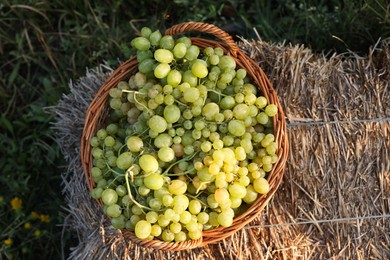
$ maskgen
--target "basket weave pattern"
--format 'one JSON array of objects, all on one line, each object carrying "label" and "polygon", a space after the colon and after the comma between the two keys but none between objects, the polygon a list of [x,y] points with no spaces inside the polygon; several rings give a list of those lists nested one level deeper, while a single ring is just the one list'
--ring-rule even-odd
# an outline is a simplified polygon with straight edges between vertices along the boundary
[{"label": "basket weave pattern", "polygon": [[[233,224],[229,227],[220,227],[210,230],[202,232],[202,238],[178,243],[172,242],[166,242],[158,240],[145,240],[137,238],[134,233],[127,230],[122,230],[123,236],[140,246],[162,250],[177,251],[199,247],[222,240],[232,235],[257,217],[266,206],[276,191],[282,180],[286,163],[288,150],[288,142],[286,130],[286,125],[284,113],[276,93],[267,77],[259,66],[251,59],[242,52],[235,43],[230,35],[213,25],[195,22],[188,22],[173,26],[165,32],[166,35],[175,35],[190,31],[196,31],[213,35],[221,41],[217,41],[191,37],[192,44],[197,46],[202,49],[209,47],[221,47],[224,51],[224,53],[234,58],[238,66],[245,69],[252,80],[254,84],[258,86],[258,90],[265,96],[269,103],[275,104],[278,108],[278,114],[273,117],[274,132],[275,140],[278,145],[278,159],[268,177],[268,181],[270,186],[270,191],[265,195],[261,195],[248,210],[234,219]],[[128,80],[130,76],[136,73],[138,66],[138,62],[135,56],[122,64],[115,70],[102,86],[92,101],[87,111],[81,143],[81,158],[84,172],[90,191],[94,186],[93,178],[91,174],[92,160],[90,141],[96,132],[99,126],[103,124],[107,115],[108,108],[107,103],[110,89],[117,86],[120,81]]]}]

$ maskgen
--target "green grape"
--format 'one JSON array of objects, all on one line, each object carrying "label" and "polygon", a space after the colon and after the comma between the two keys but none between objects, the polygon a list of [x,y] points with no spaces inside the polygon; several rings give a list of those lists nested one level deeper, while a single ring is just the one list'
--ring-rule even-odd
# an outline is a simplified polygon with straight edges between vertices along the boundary
[{"label": "green grape", "polygon": [[122,213],[122,211],[119,205],[117,204],[111,204],[113,205],[109,205],[107,209],[107,215],[110,217],[114,218],[119,217]]},{"label": "green grape", "polygon": [[182,81],[188,84],[189,84],[190,87],[196,87],[198,84],[198,78],[193,74],[191,70],[188,70],[183,73],[183,77]]},{"label": "green grape", "polygon": [[144,197],[148,195],[150,193],[150,189],[147,187],[143,185],[141,185],[140,187],[139,185],[138,191],[139,195],[144,196]]},{"label": "green grape", "polygon": [[102,193],[102,200],[104,204],[108,206],[111,205],[115,204],[118,200],[118,195],[115,190],[108,188],[109,189],[105,189]]},{"label": "green grape", "polygon": [[174,40],[172,36],[170,35],[166,35],[161,38],[159,43],[160,47],[164,49],[171,50],[174,48]]},{"label": "green grape", "polygon": [[159,149],[158,153],[158,157],[161,161],[166,162],[170,162],[175,158],[175,154],[173,149],[169,147],[163,147]]},{"label": "green grape", "polygon": [[188,102],[192,103],[199,99],[200,95],[200,92],[198,88],[191,87],[187,89],[183,92],[183,97],[186,102]]},{"label": "green grape", "polygon": [[191,214],[196,215],[201,211],[202,207],[202,206],[199,200],[191,200],[189,203],[188,209]]},{"label": "green grape", "polygon": [[230,184],[228,189],[231,196],[242,199],[246,194],[246,188],[242,185],[239,183],[232,183],[234,184]]},{"label": "green grape", "polygon": [[170,70],[168,74],[167,75],[167,83],[173,87],[176,87],[181,83],[182,79],[182,75],[180,71],[176,70]]},{"label": "green grape", "polygon": [[158,190],[163,186],[164,182],[164,181],[163,177],[159,174],[155,173],[152,173],[148,175],[144,178],[144,183],[146,187],[152,190]]},{"label": "green grape", "polygon": [[237,120],[230,120],[228,124],[228,129],[229,133],[235,136],[242,136],[245,132],[245,125],[243,121]]},{"label": "green grape", "polygon": [[264,96],[260,96],[259,98],[258,96],[255,102],[255,105],[260,109],[262,109],[267,106],[267,102],[268,103],[266,98]]},{"label": "green grape", "polygon": [[194,230],[196,231],[192,231],[188,232],[189,239],[190,237],[192,240],[196,240],[201,238],[202,236],[202,231],[200,230]]},{"label": "green grape", "polygon": [[198,60],[194,62],[191,67],[191,71],[193,75],[199,78],[205,78],[208,74],[208,72],[207,65],[202,62],[199,60]]},{"label": "green grape", "polygon": [[214,196],[215,200],[219,205],[223,204],[229,200],[229,193],[226,188],[219,188],[215,191]]},{"label": "green grape", "polygon": [[123,170],[126,170],[130,167],[133,162],[133,158],[131,152],[123,152],[125,153],[120,154],[117,159],[116,162],[117,167]]},{"label": "green grape", "polygon": [[154,65],[156,64],[154,59],[148,58],[145,59],[141,61],[140,62],[138,66],[138,70],[141,72],[146,74],[152,72],[153,70]]},{"label": "green grape", "polygon": [[228,227],[232,225],[233,221],[233,217],[229,211],[223,211],[218,215],[217,220],[220,225],[224,227]]},{"label": "green grape", "polygon": [[177,43],[174,47],[173,50],[174,57],[179,59],[183,58],[186,54],[187,49],[186,45],[182,42]]},{"label": "green grape", "polygon": [[277,106],[274,104],[271,104],[267,105],[265,109],[265,113],[270,117],[272,117],[276,115],[278,111]]},{"label": "green grape", "polygon": [[189,204],[189,200],[188,197],[182,194],[178,195],[177,194],[174,198],[174,203],[173,201],[174,206],[174,210],[177,214],[181,214],[182,212],[186,210]]},{"label": "green grape", "polygon": [[138,62],[141,62],[147,59],[149,59],[153,58],[153,54],[149,49],[147,50],[138,50],[136,54]]},{"label": "green grape", "polygon": [[175,239],[174,237],[175,242],[181,242],[186,241],[187,237],[186,233],[182,231],[178,232],[176,235],[175,233]]},{"label": "green grape", "polygon": [[117,229],[123,229],[125,226],[125,219],[124,215],[120,215],[119,217],[112,218],[111,221],[112,226]]},{"label": "green grape", "polygon": [[209,63],[212,65],[218,65],[218,64],[220,61],[220,59],[218,55],[214,54],[210,56],[209,59]]},{"label": "green grape", "polygon": [[177,39],[176,44],[180,43],[184,43],[187,49],[188,48],[192,45],[191,39],[187,37],[183,36],[184,37],[179,37],[181,38]]},{"label": "green grape", "polygon": [[191,216],[192,216],[190,212],[188,211],[183,211],[180,215],[180,223],[184,224],[184,225],[188,224],[191,220],[192,219]]},{"label": "green grape", "polygon": [[94,199],[98,199],[101,198],[103,190],[101,187],[97,187],[95,188],[91,191],[91,195]]},{"label": "green grape", "polygon": [[177,195],[181,195],[185,193],[187,189],[187,185],[184,181],[177,179],[175,181],[174,179],[168,187],[169,192],[172,194]]},{"label": "green grape", "polygon": [[208,120],[212,120],[215,116],[215,115],[219,113],[219,108],[218,104],[211,102],[209,103],[207,103],[202,109],[202,115]]},{"label": "green grape", "polygon": [[155,237],[160,236],[162,232],[162,228],[157,224],[151,226],[151,230],[150,234]]},{"label": "green grape", "polygon": [[149,125],[150,129],[158,133],[160,133],[164,132],[167,128],[167,121],[162,117],[158,115],[155,115],[151,117],[148,122],[148,127]]},{"label": "green grape", "polygon": [[140,152],[143,148],[144,145],[142,139],[140,137],[136,136],[132,136],[127,139],[126,144],[128,148],[131,152]]},{"label": "green grape", "polygon": [[162,232],[162,236],[161,234],[163,240],[166,242],[170,242],[174,240],[175,236],[175,234],[168,229],[166,229]]},{"label": "green grape", "polygon": [[145,239],[150,235],[152,226],[151,225],[150,223],[145,220],[140,220],[135,226],[135,234],[138,238],[143,239]]},{"label": "green grape", "polygon": [[174,57],[172,52],[166,49],[157,49],[154,53],[154,57],[157,61],[161,63],[167,63],[165,64],[171,63]]},{"label": "green grape", "polygon": [[251,105],[255,104],[255,102],[257,98],[255,94],[251,93],[250,93],[246,95],[245,94],[244,102],[248,105],[250,106]]},{"label": "green grape", "polygon": [[162,202],[158,199],[156,198],[152,198],[151,200],[150,198],[149,205],[154,211],[158,211],[160,210],[162,206]]},{"label": "green grape", "polygon": [[160,31],[158,30],[157,30],[153,32],[149,35],[149,40],[151,45],[156,46],[158,46],[161,38],[162,38],[162,35]]},{"label": "green grape", "polygon": [[257,178],[259,179],[255,179],[253,183],[253,187],[256,192],[260,194],[265,194],[269,192],[270,188],[268,181],[264,178]]},{"label": "green grape", "polygon": [[126,195],[127,193],[127,191],[126,187],[122,185],[118,185],[115,190],[120,198],[121,197],[122,197]]},{"label": "green grape", "polygon": [[265,125],[269,122],[269,118],[267,114],[264,112],[260,112],[256,117],[257,122],[263,125]]},{"label": "green grape", "polygon": [[143,37],[147,38],[151,35],[152,31],[151,29],[147,27],[143,27],[140,32],[142,37]]},{"label": "green grape", "polygon": [[159,79],[165,78],[167,76],[171,69],[169,64],[165,63],[159,63],[154,70],[154,76]]},{"label": "green grape", "polygon": [[132,40],[132,45],[138,50],[140,50],[145,51],[149,49],[151,45],[151,42],[147,39],[144,37],[136,37],[136,38]]},{"label": "green grape", "polygon": [[234,70],[236,66],[236,62],[235,61],[232,57],[225,55],[221,57],[220,58],[220,62],[219,60],[218,67],[222,70],[232,69]]},{"label": "green grape", "polygon": [[179,223],[172,223],[169,227],[169,229],[172,233],[176,234],[180,232],[182,229],[182,225]]},{"label": "green grape", "polygon": [[197,59],[198,56],[200,52],[199,47],[198,47],[194,45],[190,45],[192,46],[187,46],[187,50],[185,56],[186,59],[190,61],[192,61],[196,59]]},{"label": "green grape", "polygon": [[151,155],[147,154],[143,154],[139,159],[139,162],[138,162],[141,169],[148,173],[149,172],[155,172],[157,171],[159,166],[157,161],[156,158]]}]

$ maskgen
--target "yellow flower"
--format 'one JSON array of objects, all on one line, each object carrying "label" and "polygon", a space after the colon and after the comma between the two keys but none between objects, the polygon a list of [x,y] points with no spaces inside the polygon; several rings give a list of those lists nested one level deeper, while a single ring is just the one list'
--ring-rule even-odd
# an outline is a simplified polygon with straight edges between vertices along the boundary
[{"label": "yellow flower", "polygon": [[12,209],[17,210],[21,208],[22,208],[22,199],[18,198],[19,197],[14,197],[11,201],[10,203],[12,208]]},{"label": "yellow flower", "polygon": [[34,233],[36,237],[39,237],[41,234],[41,232],[38,228]]},{"label": "yellow flower", "polygon": [[48,223],[49,221],[49,215],[41,214],[39,217],[42,223],[43,222]]},{"label": "yellow flower", "polygon": [[38,219],[40,215],[40,214],[35,211],[33,211],[32,210],[31,215],[33,219]]},{"label": "yellow flower", "polygon": [[30,222],[26,222],[24,225],[25,230],[26,229],[30,229],[31,227],[31,223]]},{"label": "yellow flower", "polygon": [[10,238],[7,239],[3,241],[5,245],[10,246],[13,242],[14,241]]}]

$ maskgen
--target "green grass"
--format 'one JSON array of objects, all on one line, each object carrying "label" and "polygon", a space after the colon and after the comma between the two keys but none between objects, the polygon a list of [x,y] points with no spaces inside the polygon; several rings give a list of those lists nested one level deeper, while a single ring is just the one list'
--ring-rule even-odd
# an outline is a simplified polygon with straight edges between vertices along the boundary
[{"label": "green grass", "polygon": [[[254,27],[263,40],[276,42],[286,40],[293,43],[303,43],[318,52],[343,52],[350,49],[362,54],[381,37],[390,37],[390,6],[383,0],[348,0],[340,1],[280,0],[276,1],[266,0],[252,1],[172,0],[165,3],[155,0],[133,1],[131,5],[119,0],[80,1],[74,0],[58,1],[19,0],[15,1],[5,0],[0,3],[0,147],[1,190],[0,195],[0,255],[7,259],[32,259],[38,254],[43,259],[60,258],[62,247],[60,243],[61,230],[58,226],[63,220],[62,207],[64,203],[60,188],[60,174],[65,163],[59,149],[54,140],[50,124],[54,119],[42,108],[56,104],[63,93],[67,93],[68,80],[76,80],[85,73],[87,67],[92,68],[103,62],[115,67],[118,60],[129,58],[128,44],[138,30],[145,25],[162,30],[174,24],[186,21],[200,21],[213,23],[223,28],[233,35],[239,35],[249,38],[257,38]],[[11,200],[16,197],[22,199],[22,208],[11,209]],[[48,223],[32,216],[33,211],[51,217]],[[78,242],[67,233],[65,248]],[[27,221],[31,224],[30,230],[23,227]],[[36,236],[38,228],[42,234]]]}]

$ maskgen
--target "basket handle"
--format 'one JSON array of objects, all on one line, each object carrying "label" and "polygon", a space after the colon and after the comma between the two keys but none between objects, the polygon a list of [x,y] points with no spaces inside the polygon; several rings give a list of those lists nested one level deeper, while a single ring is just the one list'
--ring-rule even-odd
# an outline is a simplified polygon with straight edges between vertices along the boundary
[{"label": "basket handle", "polygon": [[237,57],[237,54],[239,50],[238,46],[236,44],[231,36],[227,33],[215,25],[198,22],[184,22],[186,23],[177,24],[166,30],[165,34],[168,35],[173,35],[182,33],[188,31],[196,31],[206,33],[213,35],[224,42],[229,48],[230,53],[235,57]]}]

